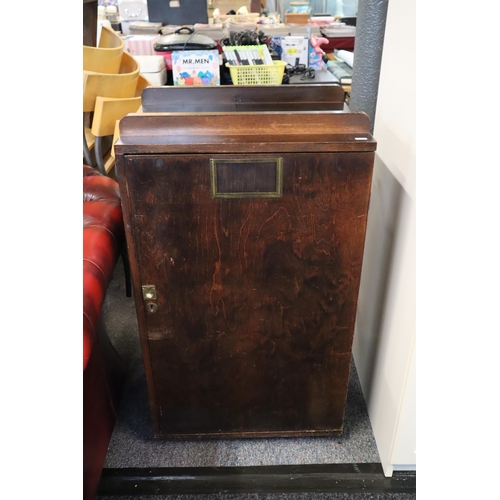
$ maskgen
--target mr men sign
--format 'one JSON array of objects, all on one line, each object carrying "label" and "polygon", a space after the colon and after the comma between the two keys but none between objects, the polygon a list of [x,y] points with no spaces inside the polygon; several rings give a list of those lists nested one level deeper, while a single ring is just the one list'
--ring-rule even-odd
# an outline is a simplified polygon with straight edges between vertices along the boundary
[{"label": "mr men sign", "polygon": [[209,86],[220,85],[220,59],[218,50],[212,50],[190,51],[174,51],[172,54],[172,70],[173,82],[175,86]]}]

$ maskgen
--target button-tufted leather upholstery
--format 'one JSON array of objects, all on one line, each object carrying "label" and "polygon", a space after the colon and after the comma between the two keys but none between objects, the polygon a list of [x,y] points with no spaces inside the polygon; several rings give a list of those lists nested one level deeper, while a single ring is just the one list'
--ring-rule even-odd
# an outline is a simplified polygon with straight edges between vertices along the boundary
[{"label": "button-tufted leather upholstery", "polygon": [[83,165],[83,369],[83,474],[84,500],[94,499],[110,439],[116,420],[117,405],[123,378],[123,366],[100,322],[101,311],[108,286],[111,280],[115,266],[124,246],[124,230],[118,185],[115,180],[101,174],[91,166]]},{"label": "button-tufted leather upholstery", "polygon": [[91,167],[83,165],[83,278],[84,300],[83,304],[84,338],[84,350],[83,361],[85,369],[92,351],[93,342],[96,337],[97,328],[106,291],[110,281],[124,241],[124,234],[122,214],[118,184],[112,178],[104,176]]}]

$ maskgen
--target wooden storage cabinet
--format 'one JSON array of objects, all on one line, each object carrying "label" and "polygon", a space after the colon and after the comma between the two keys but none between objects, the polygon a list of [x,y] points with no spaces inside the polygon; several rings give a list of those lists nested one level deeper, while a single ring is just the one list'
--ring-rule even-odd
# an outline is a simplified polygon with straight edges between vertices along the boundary
[{"label": "wooden storage cabinet", "polygon": [[[366,115],[356,117],[359,134],[343,128],[339,137],[298,137],[302,115],[268,115],[266,119],[295,123],[296,137],[280,135],[279,128],[263,144],[260,138],[237,135],[241,114],[237,113],[200,124],[200,116],[185,116],[194,135],[175,135],[176,115],[145,115],[128,116],[121,123],[122,136],[117,144],[117,174],[122,193],[132,274],[155,436],[169,438],[245,437],[335,435],[342,431],[375,146],[368,132]],[[315,118],[320,125],[335,121],[335,115],[319,113]],[[232,121],[234,133],[222,131],[222,123]]]}]

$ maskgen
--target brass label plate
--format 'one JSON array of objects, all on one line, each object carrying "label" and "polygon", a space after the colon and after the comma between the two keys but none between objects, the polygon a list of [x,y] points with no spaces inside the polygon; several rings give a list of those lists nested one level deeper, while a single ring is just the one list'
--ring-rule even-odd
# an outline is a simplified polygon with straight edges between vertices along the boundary
[{"label": "brass label plate", "polygon": [[280,198],[283,194],[283,158],[262,158],[250,159],[210,159],[211,189],[211,194],[213,198]]}]

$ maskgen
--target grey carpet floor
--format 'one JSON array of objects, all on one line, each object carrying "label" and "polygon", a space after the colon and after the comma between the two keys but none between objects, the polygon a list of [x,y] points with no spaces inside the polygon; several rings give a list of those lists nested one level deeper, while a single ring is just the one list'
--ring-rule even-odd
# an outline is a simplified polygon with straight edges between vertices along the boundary
[{"label": "grey carpet floor", "polygon": [[351,367],[343,436],[338,437],[244,439],[230,439],[197,441],[158,440],[154,438],[150,416],[144,367],[141,355],[138,329],[133,298],[126,298],[123,267],[120,261],[116,267],[114,277],[109,287],[103,310],[103,316],[108,333],[115,347],[127,366],[128,374],[116,425],[112,436],[104,466],[108,468],[139,467],[169,467],[238,466],[310,464],[355,463],[369,463],[380,461],[356,370],[353,361]]},{"label": "grey carpet floor", "polygon": [[[109,336],[127,368],[127,378],[116,425],[110,443],[104,467],[111,468],[142,467],[176,467],[284,465],[351,463],[365,463],[380,462],[375,442],[355,366],[351,362],[351,368],[345,418],[345,431],[341,437],[331,438],[242,439],[197,441],[154,440],[149,409],[145,375],[141,352],[134,300],[126,297],[123,267],[119,261],[108,291],[103,309],[103,317]],[[250,493],[246,494],[148,495],[98,495],[95,500],[314,500],[414,500],[417,494],[399,493]]]},{"label": "grey carpet floor", "polygon": [[105,466],[109,468],[132,467],[169,467],[238,466],[349,463],[366,463],[379,462],[378,454],[353,364],[351,370],[351,379],[345,419],[345,431],[341,437],[291,438],[199,440],[176,441],[172,440],[156,440],[153,436],[143,364],[141,360],[133,364],[125,390],[125,396],[120,407],[118,420],[108,450]]}]

